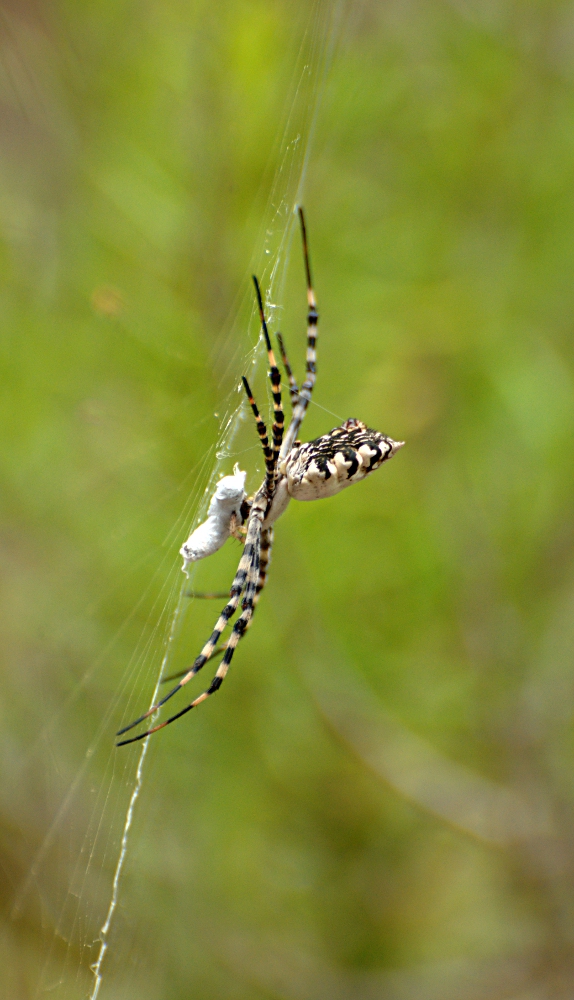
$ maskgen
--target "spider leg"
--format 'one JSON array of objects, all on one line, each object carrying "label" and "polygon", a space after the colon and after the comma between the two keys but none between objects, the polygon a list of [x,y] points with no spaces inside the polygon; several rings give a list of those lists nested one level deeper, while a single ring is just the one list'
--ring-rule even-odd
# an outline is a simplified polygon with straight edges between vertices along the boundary
[{"label": "spider leg", "polygon": [[312,284],[306,230],[303,210],[300,206],[298,210],[302,237],[304,262],[307,286],[307,301],[308,305],[307,320],[306,378],[301,387],[297,404],[294,409],[291,421],[283,442],[281,452],[281,459],[285,458],[291,450],[306,412],[313,390],[316,378],[316,348],[318,315],[315,296]]},{"label": "spider leg", "polygon": [[[261,576],[261,542],[262,530],[261,526],[264,518],[264,510],[257,519],[259,526],[259,536],[249,572],[242,604],[242,613],[235,623],[228,641],[223,659],[208,689],[194,701],[198,704],[219,689],[228,671],[230,663],[239,642],[243,637],[251,624],[258,595],[258,588]],[[268,562],[268,547],[267,545],[265,563],[265,567]]]},{"label": "spider leg", "polygon": [[262,530],[260,548],[259,571],[253,601],[252,614],[246,626],[243,635],[250,628],[261,593],[266,584],[267,576],[267,568],[270,562],[273,539],[273,527]]},{"label": "spider leg", "polygon": [[[221,613],[210,639],[194,662],[176,686],[138,718],[118,731],[117,735],[121,736],[151,716],[193,678],[211,657],[224,629],[237,609],[239,599],[244,587],[253,588],[253,594],[248,601],[244,598],[243,607],[252,609],[245,618],[246,611],[238,619],[226,646],[225,655],[209,690],[204,693],[205,698],[216,689],[225,675],[237,644],[252,617],[255,595],[259,572],[261,525],[275,489],[278,461],[283,434],[283,414],[281,406],[280,376],[271,347],[264,315],[258,280],[254,278],[261,320],[268,350],[274,405],[273,448],[270,447],[265,424],[261,418],[247,379],[243,375],[243,384],[254,415],[266,462],[266,479],[261,491],[258,506],[255,500],[251,509],[244,551],[230,593],[230,600]],[[153,730],[134,738],[138,739],[157,730]],[[134,740],[120,741],[119,746]],[[189,707],[199,703],[197,699]],[[251,580],[255,573],[255,583]],[[235,631],[238,625],[241,632]],[[201,694],[198,700],[204,700]]]},{"label": "spider leg", "polygon": [[[231,644],[235,650],[238,643],[248,630],[252,623],[256,607],[267,581],[267,568],[270,561],[273,542],[273,527],[261,530],[261,537],[259,545],[258,569],[257,580],[251,602],[251,610],[249,615],[245,616],[245,612],[250,599],[249,577],[246,587],[243,605],[244,610],[242,616],[238,619],[228,642],[226,646],[215,650],[213,655],[223,652],[227,655]],[[242,619],[245,618],[245,626],[240,630],[238,626]],[[228,665],[233,655],[233,651],[229,654]],[[214,693],[210,689],[207,694]],[[221,679],[225,678],[226,670]],[[237,633],[237,638],[233,637]]]},{"label": "spider leg", "polygon": [[[182,670],[166,676],[161,679],[160,683],[163,684],[176,679],[183,676],[188,672],[189,668],[187,667]],[[214,649],[212,654],[211,659],[225,652],[226,646],[222,645]]]},{"label": "spider leg", "polygon": [[[270,560],[273,541],[273,528],[271,527],[262,531],[260,553],[260,559],[259,574],[253,601],[253,615],[254,613],[262,591],[266,585],[267,569]],[[161,683],[165,683],[183,676],[188,672],[188,668],[162,678]],[[212,659],[216,656],[225,653],[227,647],[224,645],[214,649],[210,659]],[[194,594],[189,596],[208,598],[217,597],[226,597],[226,594]],[[252,616],[245,631],[251,626],[253,620]]]},{"label": "spider leg", "polygon": [[[274,478],[272,486],[274,487],[276,480],[279,455],[283,438],[284,426],[284,416],[282,408],[281,387],[281,379],[272,348],[265,318],[260,288],[257,278],[253,276],[257,297],[259,313],[266,345],[270,370],[269,375],[272,386],[274,413],[274,419],[272,427],[274,467]],[[270,490],[270,498],[274,490]]]},{"label": "spider leg", "polygon": [[288,380],[292,409],[294,409],[299,399],[299,389],[289,362],[284,345],[283,339],[281,333],[277,333],[276,335],[283,364]]},{"label": "spider leg", "polygon": [[[260,551],[263,519],[265,515],[265,497],[263,496],[260,506],[255,504],[250,522],[247,545],[251,545],[250,556],[241,615],[235,623],[226,647],[224,656],[208,688],[176,714],[145,732],[116,744],[122,746],[145,738],[175,721],[205,700],[219,689],[228,671],[235,649],[248,627],[253,615],[257,585],[259,581],[260,565]],[[128,730],[124,729],[118,735]],[[158,706],[164,703],[165,698]],[[180,684],[175,690],[179,690]]]},{"label": "spider leg", "polygon": [[181,681],[162,698],[142,715],[132,722],[118,731],[116,735],[121,736],[153,714],[197,674],[212,655],[226,626],[231,618],[236,612],[241,594],[246,585],[254,555],[257,549],[257,559],[259,559],[259,543],[260,531],[258,519],[252,524],[250,519],[247,539],[230,592],[230,599],[222,611],[210,638],[192,665],[183,676]]},{"label": "spider leg", "polygon": [[245,376],[241,376],[247,397],[252,409],[257,425],[257,429],[262,446],[264,454],[266,466],[266,484],[273,483],[274,473],[274,460],[273,451],[269,444],[266,426],[261,417],[248,382]]},{"label": "spider leg", "polygon": [[255,612],[255,608],[260,598],[261,593],[266,584],[267,576],[267,568],[270,561],[273,542],[273,527],[262,530],[260,549],[260,555],[259,574],[255,594],[253,601],[253,613]]},{"label": "spider leg", "polygon": [[[226,675],[236,647],[248,627],[253,615],[256,601],[265,582],[271,536],[266,536],[266,555],[260,588],[260,559],[262,524],[274,494],[278,475],[278,467],[283,439],[284,427],[281,393],[281,379],[269,338],[258,279],[254,276],[259,312],[268,354],[274,409],[274,419],[272,427],[273,447],[270,446],[265,424],[261,418],[246,377],[242,378],[245,390],[254,415],[266,462],[266,479],[251,508],[244,551],[230,593],[230,599],[221,613],[210,639],[194,662],[176,686],[141,716],[118,731],[117,736],[121,736],[151,716],[196,675],[213,654],[222,632],[237,609],[241,594],[245,588],[242,613],[235,623],[225,649],[225,654],[209,688],[184,709],[164,722],[142,734],[116,744],[120,746],[141,739],[179,718],[217,690]],[[305,256],[308,278],[309,268],[304,235]],[[302,406],[299,402],[296,413]],[[291,422],[291,427],[295,419],[295,413]]]}]

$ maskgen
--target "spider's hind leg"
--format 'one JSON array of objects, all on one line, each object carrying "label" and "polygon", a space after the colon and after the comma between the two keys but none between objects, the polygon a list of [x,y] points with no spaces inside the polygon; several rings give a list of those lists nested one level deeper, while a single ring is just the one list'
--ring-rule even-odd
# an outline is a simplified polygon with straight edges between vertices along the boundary
[{"label": "spider's hind leg", "polygon": [[[270,497],[275,489],[276,475],[284,430],[284,416],[282,408],[281,383],[281,378],[272,348],[265,318],[261,293],[257,277],[253,276],[257,299],[260,318],[268,355],[269,369],[269,376],[272,387],[274,414],[274,419],[272,427],[273,447],[273,467],[274,471],[273,478],[267,482]],[[250,402],[254,405],[250,397]]]},{"label": "spider's hind leg", "polygon": [[293,410],[292,418],[284,438],[281,453],[281,459],[285,458],[293,447],[312,395],[316,379],[316,350],[318,315],[316,299],[312,282],[305,219],[303,210],[300,206],[298,210],[300,223],[307,290],[307,341],[306,364],[306,377],[299,391],[298,400]]},{"label": "spider's hind leg", "polygon": [[281,333],[278,332],[276,335],[283,364],[288,380],[292,409],[294,409],[299,400],[299,388],[294,376],[286,351]]},{"label": "spider's hind leg", "polygon": [[247,397],[256,421],[257,429],[262,446],[265,459],[266,469],[266,484],[271,491],[274,482],[275,468],[274,452],[270,446],[266,426],[260,415],[259,411],[249,384],[246,377],[242,375],[242,380]]}]

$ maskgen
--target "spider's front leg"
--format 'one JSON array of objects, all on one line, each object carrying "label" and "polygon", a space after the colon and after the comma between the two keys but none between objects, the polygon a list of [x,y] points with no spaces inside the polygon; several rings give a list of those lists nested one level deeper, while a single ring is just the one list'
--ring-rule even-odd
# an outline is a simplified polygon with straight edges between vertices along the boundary
[{"label": "spider's front leg", "polygon": [[[258,601],[266,584],[268,566],[270,561],[273,542],[273,527],[263,528],[261,535],[259,571],[255,592],[252,615],[245,630],[244,634],[251,625]],[[188,596],[211,599],[228,597],[225,593],[193,593]],[[163,678],[162,683],[174,680],[184,676],[188,671],[187,667]],[[216,647],[213,651],[211,659],[226,652],[227,645]]]},{"label": "spider's front leg", "polygon": [[218,689],[226,675],[237,644],[245,632],[253,614],[259,576],[262,525],[268,504],[267,494],[263,486],[255,498],[249,519],[247,536],[245,546],[231,590],[231,598],[221,613],[212,635],[191,667],[179,683],[163,698],[140,717],[121,729],[117,735],[122,735],[152,715],[197,674],[211,657],[226,626],[238,607],[241,593],[245,590],[242,606],[242,613],[235,623],[226,647],[225,655],[208,689],[201,694],[182,710],[167,720],[136,736],[119,742],[118,747],[145,738],[179,718],[198,705]]},{"label": "spider's front leg", "polygon": [[245,544],[247,533],[247,528],[246,523],[249,517],[253,503],[255,497],[251,496],[242,501],[238,512],[234,512],[231,517],[229,526],[230,536]]},{"label": "spider's front leg", "polygon": [[[181,550],[184,560],[184,572],[188,564],[217,551],[248,513],[248,523],[244,551],[230,593],[230,599],[222,612],[209,641],[179,683],[162,699],[136,720],[118,732],[119,737],[152,715],[191,679],[213,655],[223,631],[237,609],[241,593],[245,590],[241,614],[235,623],[226,645],[223,658],[208,689],[178,713],[147,731],[116,744],[120,746],[146,737],[178,719],[219,689],[226,675],[237,645],[249,627],[259,595],[264,586],[272,539],[270,524],[262,525],[269,514],[278,484],[278,467],[282,444],[284,425],[281,396],[281,379],[275,360],[267,328],[258,280],[254,277],[257,301],[269,362],[269,376],[272,387],[274,417],[272,427],[272,446],[269,441],[265,424],[261,418],[247,379],[243,375],[243,384],[254,415],[265,459],[266,469],[265,480],[255,496],[249,511],[244,492],[245,474],[235,467],[233,476],[221,480],[210,504],[207,520],[194,531]],[[264,555],[261,560],[262,538]]]},{"label": "spider's front leg", "polygon": [[230,663],[239,642],[249,627],[262,586],[260,586],[260,561],[262,526],[266,508],[259,506],[251,510],[250,527],[254,525],[254,534],[253,553],[248,571],[244,597],[242,603],[242,613],[235,623],[225,649],[225,653],[208,689],[201,694],[187,708],[193,708],[219,689],[228,671]]}]

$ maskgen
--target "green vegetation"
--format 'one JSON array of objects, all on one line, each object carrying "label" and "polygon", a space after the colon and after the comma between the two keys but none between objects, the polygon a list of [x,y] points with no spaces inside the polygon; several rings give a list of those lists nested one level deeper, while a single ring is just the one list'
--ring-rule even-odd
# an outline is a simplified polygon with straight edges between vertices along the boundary
[{"label": "green vegetation", "polygon": [[[574,475],[574,13],[567,0],[366,2],[343,9],[317,114],[304,194],[321,322],[316,400],[303,429],[307,440],[353,415],[408,445],[369,481],[320,504],[293,504],[278,523],[269,586],[220,694],[150,742],[97,1000],[376,1000],[570,998],[574,952],[573,817]],[[276,141],[290,111],[300,42],[315,68],[313,40],[326,41],[331,11],[296,0],[132,4],[99,0],[89,5],[6,4],[2,9],[0,182],[3,658],[0,739],[1,968],[6,1000],[88,996],[140,748],[113,749],[114,731],[149,704],[181,580],[178,553],[214,466],[221,421],[241,400],[235,389],[259,330],[249,318],[249,267],[266,276],[261,231],[273,176],[290,161]],[[299,245],[293,240],[280,323],[297,374],[303,370],[305,297]],[[220,604],[193,602],[174,640],[171,670],[189,663],[209,634]],[[246,419],[220,467],[226,474],[239,459],[255,489],[262,471],[255,430]],[[226,589],[238,560],[239,545],[230,542],[193,580],[199,589]],[[254,386],[266,412],[262,356]]]}]

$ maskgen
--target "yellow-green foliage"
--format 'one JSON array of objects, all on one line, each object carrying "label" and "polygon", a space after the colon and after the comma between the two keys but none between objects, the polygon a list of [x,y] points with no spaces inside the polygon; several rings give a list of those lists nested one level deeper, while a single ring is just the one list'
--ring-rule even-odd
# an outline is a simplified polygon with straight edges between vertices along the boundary
[{"label": "yellow-green foliage", "polygon": [[[319,377],[303,436],[308,440],[353,415],[408,445],[368,481],[322,504],[293,504],[278,525],[269,585],[221,692],[150,743],[98,1000],[340,1000],[571,996],[573,652],[574,12],[567,0],[348,1],[334,30],[331,69],[321,90],[304,194],[320,315]],[[244,356],[257,339],[257,323],[232,326],[254,253],[262,263],[262,227],[272,178],[283,161],[276,139],[291,106],[293,71],[308,23],[324,42],[332,11],[326,3],[314,21],[304,0],[205,2],[97,0],[89,4],[5,4],[0,28],[0,343],[2,647],[0,841],[4,930],[0,937],[1,997],[86,997],[141,745],[114,751],[113,732],[148,705],[180,579],[178,552],[214,461],[221,407],[234,405]],[[281,325],[297,375],[303,370],[305,299],[299,246],[293,242]],[[190,661],[208,636],[220,604],[194,603],[177,640],[173,669]],[[196,578],[204,588],[226,589],[240,553],[232,541]],[[262,474],[255,428],[245,422],[234,444],[254,490]],[[266,413],[261,360],[255,386]]]}]

